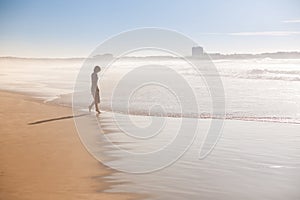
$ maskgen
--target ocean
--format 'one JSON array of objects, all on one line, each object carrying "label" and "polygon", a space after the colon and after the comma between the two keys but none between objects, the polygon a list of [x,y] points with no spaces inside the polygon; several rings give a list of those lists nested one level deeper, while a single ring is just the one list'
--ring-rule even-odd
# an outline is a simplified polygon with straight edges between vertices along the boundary
[{"label": "ocean", "polygon": [[[227,118],[255,121],[270,121],[292,123],[299,123],[300,115],[300,68],[300,59],[267,59],[231,60],[217,60],[213,62],[217,69],[221,78],[225,92],[226,114]],[[84,59],[31,59],[1,58],[0,63],[1,89],[23,92],[32,94],[47,101],[55,99],[62,104],[71,104],[69,99],[58,99],[62,96],[72,95],[77,77],[78,73],[84,62]],[[143,65],[145,61],[128,60],[115,64],[104,77],[99,76],[101,92],[102,108],[109,110],[109,105],[111,101],[110,96],[113,82],[117,76],[121,76],[137,66]],[[178,72],[193,81],[195,92],[200,100],[198,102],[203,116],[210,113],[210,97],[205,84],[201,79],[194,75],[192,70],[179,61],[166,60],[159,62],[163,65],[171,65],[178,69]],[[148,104],[157,101],[161,101],[158,103],[172,104],[169,97],[166,102],[162,102],[167,98],[158,96],[159,91],[148,88],[147,92],[148,96],[140,92],[134,96],[135,108],[132,109],[138,114]],[[90,84],[90,76],[93,66],[91,66],[91,71],[87,72],[86,85],[88,91]],[[168,113],[175,113],[175,107],[169,106]],[[159,67],[149,73],[160,73]],[[121,98],[117,100],[123,105],[125,100]],[[154,93],[149,100],[149,91]],[[165,91],[161,91],[159,95],[165,95]]]}]

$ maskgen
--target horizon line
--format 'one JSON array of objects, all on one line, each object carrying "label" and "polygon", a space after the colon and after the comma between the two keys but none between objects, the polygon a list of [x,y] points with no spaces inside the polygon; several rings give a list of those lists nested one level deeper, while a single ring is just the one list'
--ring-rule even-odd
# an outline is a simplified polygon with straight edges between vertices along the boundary
[{"label": "horizon line", "polygon": [[[236,55],[257,55],[268,54],[287,53],[296,53],[300,54],[300,50],[298,51],[281,51],[271,52],[253,53],[228,53],[210,52],[203,52],[206,54],[211,55],[215,55],[217,54],[225,56]],[[90,57],[85,57],[81,56],[75,57],[69,56],[71,57],[26,57],[20,56],[4,55],[0,55],[0,58],[10,58],[29,59],[86,59]],[[128,56],[128,58],[133,57],[131,58],[137,57],[135,58],[152,57],[170,57],[172,56],[168,56],[160,55],[162,56],[156,55],[152,55],[154,56],[149,55],[151,56]],[[110,53],[106,53],[104,54],[100,54],[95,56],[101,56],[110,55],[114,57],[114,55]],[[183,56],[186,57],[192,57],[192,55],[186,55],[188,56]]]}]

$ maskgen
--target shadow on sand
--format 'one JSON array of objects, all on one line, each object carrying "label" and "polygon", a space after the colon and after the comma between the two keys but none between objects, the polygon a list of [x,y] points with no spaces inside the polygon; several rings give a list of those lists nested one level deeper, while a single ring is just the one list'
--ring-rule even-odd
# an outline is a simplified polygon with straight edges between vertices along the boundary
[{"label": "shadow on sand", "polygon": [[80,117],[85,116],[90,114],[79,114],[81,115],[77,115],[73,116],[74,115],[60,117],[56,118],[54,118],[42,120],[37,121],[28,123],[28,125],[33,125],[45,123],[55,121],[67,119]]}]

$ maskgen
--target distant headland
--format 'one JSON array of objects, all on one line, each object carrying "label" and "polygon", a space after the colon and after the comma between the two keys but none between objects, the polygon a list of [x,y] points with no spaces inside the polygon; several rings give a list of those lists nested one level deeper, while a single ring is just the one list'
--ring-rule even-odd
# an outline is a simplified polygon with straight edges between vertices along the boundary
[{"label": "distant headland", "polygon": [[[184,58],[193,59],[210,59],[214,60],[229,59],[262,59],[266,58],[277,59],[300,59],[300,52],[279,52],[269,53],[249,54],[240,54],[236,53],[232,54],[210,53],[208,53],[204,52],[202,47],[193,47],[192,50],[192,54],[191,56],[187,56]],[[137,59],[165,59],[176,58],[178,57],[166,56],[140,56],[142,57],[134,56],[126,56],[126,58]],[[97,55],[92,58],[114,58],[113,54],[105,54],[101,55]]]}]

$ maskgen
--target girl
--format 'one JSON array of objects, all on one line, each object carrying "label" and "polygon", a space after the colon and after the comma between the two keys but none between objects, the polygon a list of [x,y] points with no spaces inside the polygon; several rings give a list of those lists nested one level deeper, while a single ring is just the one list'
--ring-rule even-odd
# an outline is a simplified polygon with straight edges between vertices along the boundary
[{"label": "girl", "polygon": [[100,114],[100,111],[98,105],[100,102],[100,97],[98,85],[98,77],[97,72],[98,74],[101,70],[102,69],[98,66],[96,66],[94,67],[94,71],[91,75],[91,93],[93,97],[93,101],[89,106],[89,110],[90,112],[92,108],[95,104],[95,109],[98,114]]}]

